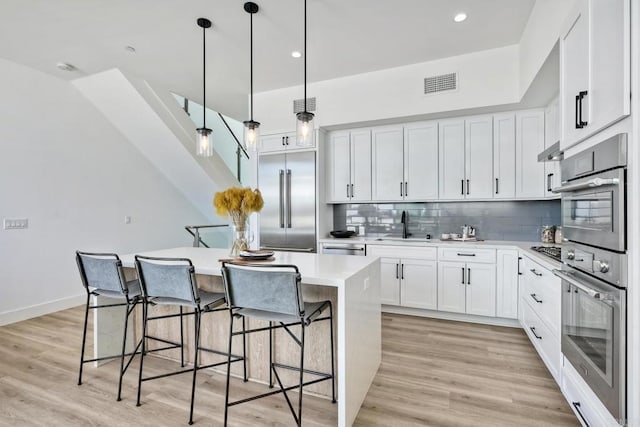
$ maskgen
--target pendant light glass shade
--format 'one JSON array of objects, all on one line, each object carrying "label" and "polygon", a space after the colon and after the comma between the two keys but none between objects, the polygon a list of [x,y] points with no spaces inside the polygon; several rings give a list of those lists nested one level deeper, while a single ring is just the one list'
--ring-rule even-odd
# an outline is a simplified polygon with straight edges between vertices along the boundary
[{"label": "pendant light glass shade", "polygon": [[242,122],[244,125],[244,141],[245,147],[249,150],[253,152],[258,152],[260,149],[260,131],[259,129],[260,123],[252,120]]},{"label": "pendant light glass shade", "polygon": [[258,4],[251,2],[246,2],[244,5],[244,9],[250,16],[250,119],[243,122],[244,126],[244,144],[246,149],[254,152],[258,152],[260,148],[259,129],[260,123],[253,120],[253,14],[257,13],[259,9]]},{"label": "pendant light glass shade", "polygon": [[196,130],[198,134],[197,145],[197,156],[205,157],[209,157],[213,155],[213,145],[210,136],[213,130],[206,128],[199,128]]},{"label": "pendant light glass shade", "polygon": [[300,147],[313,147],[314,143],[314,114],[309,112],[301,112],[297,114],[296,139],[296,145]]},{"label": "pendant light glass shade", "polygon": [[296,145],[300,147],[314,147],[314,114],[307,111],[307,29],[307,1],[305,0],[304,3],[304,111],[300,112],[296,114],[297,119],[296,130]]},{"label": "pendant light glass shade", "polygon": [[211,138],[212,130],[206,127],[206,42],[205,33],[206,29],[211,27],[211,21],[205,18],[198,18],[197,25],[202,28],[203,32],[203,127],[196,129],[198,134],[196,152],[197,156],[204,157],[208,157],[213,156],[213,146]]}]

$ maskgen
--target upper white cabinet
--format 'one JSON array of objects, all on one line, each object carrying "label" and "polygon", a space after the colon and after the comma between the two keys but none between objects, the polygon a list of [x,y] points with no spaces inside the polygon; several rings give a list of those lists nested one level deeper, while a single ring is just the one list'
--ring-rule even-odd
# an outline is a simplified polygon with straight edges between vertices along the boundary
[{"label": "upper white cabinet", "polygon": [[438,122],[426,122],[407,125],[404,126],[404,176],[405,182],[404,199],[408,201],[433,200],[438,198]]},{"label": "upper white cabinet", "polygon": [[334,132],[329,135],[328,150],[328,202],[371,201],[371,131],[366,129],[343,132]]},{"label": "upper white cabinet", "polygon": [[545,168],[544,163],[538,162],[537,155],[544,150],[544,110],[528,110],[516,112],[516,198],[543,198],[545,195]]},{"label": "upper white cabinet", "polygon": [[405,183],[403,169],[404,154],[403,129],[400,125],[400,127],[394,127],[374,128],[372,131],[372,196],[373,200],[402,200],[404,196],[404,187]]},{"label": "upper white cabinet", "polygon": [[439,147],[440,157],[440,199],[485,199],[493,197],[493,120],[492,116],[468,117],[464,120],[440,121]]},{"label": "upper white cabinet", "polygon": [[260,148],[260,152],[264,153],[280,151],[285,151],[295,149],[300,149],[296,145],[296,132],[291,132],[289,133],[283,133],[267,135],[263,135],[260,139],[261,144]]},{"label": "upper white cabinet", "polygon": [[[545,149],[558,142],[560,137],[559,106],[559,99],[555,98],[545,109],[544,130]],[[545,197],[550,198],[558,198],[561,196],[552,192],[552,188],[556,188],[561,185],[560,166],[560,161],[549,161],[544,162],[545,174]]]},{"label": "upper white cabinet", "polygon": [[493,163],[494,185],[494,193],[493,197],[497,199],[514,199],[516,194],[515,188],[516,176],[516,148],[515,139],[516,135],[515,124],[515,113],[506,113],[502,114],[494,115],[493,122]]},{"label": "upper white cabinet", "polygon": [[561,148],[565,149],[584,139],[630,113],[630,0],[578,0],[575,10],[568,21],[560,39],[560,97],[561,125]]}]

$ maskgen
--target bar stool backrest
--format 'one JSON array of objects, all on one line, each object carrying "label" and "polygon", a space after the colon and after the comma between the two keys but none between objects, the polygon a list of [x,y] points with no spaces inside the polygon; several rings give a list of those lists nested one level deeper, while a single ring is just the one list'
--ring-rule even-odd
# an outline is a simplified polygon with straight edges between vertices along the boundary
[{"label": "bar stool backrest", "polygon": [[301,291],[301,279],[297,267],[293,265],[279,265],[275,264],[254,266],[255,265],[242,265],[230,263],[223,263],[222,272],[227,302],[230,307],[238,307],[272,312],[303,317],[304,313],[304,304]]},{"label": "bar stool backrest", "polygon": [[123,294],[127,294],[127,287],[122,268],[122,264],[117,254],[105,253],[93,253],[76,251],[76,259],[83,284],[86,288],[92,288],[118,292]]},{"label": "bar stool backrest", "polygon": [[135,255],[135,262],[143,293],[146,298],[167,298],[179,300],[193,306],[197,305],[200,300],[197,287],[194,268],[190,260],[185,258],[170,258],[148,257]]}]

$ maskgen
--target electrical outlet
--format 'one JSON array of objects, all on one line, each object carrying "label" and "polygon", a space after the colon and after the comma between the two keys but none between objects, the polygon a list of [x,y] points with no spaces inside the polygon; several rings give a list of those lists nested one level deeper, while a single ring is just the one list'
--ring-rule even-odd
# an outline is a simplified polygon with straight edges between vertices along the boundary
[{"label": "electrical outlet", "polygon": [[132,220],[131,217],[132,216],[125,216],[124,219],[124,223],[126,224],[130,224]]},{"label": "electrical outlet", "polygon": [[14,229],[24,229],[28,228],[28,219],[26,218],[16,218],[12,219],[8,218],[4,218],[3,221],[3,227],[5,230]]},{"label": "electrical outlet", "polygon": [[364,280],[364,288],[365,292],[369,287],[370,283],[369,277],[366,277]]}]

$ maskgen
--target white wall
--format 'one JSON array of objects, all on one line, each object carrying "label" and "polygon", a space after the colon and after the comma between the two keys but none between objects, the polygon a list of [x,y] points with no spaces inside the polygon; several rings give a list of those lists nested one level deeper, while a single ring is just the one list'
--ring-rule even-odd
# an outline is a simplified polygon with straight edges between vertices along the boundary
[{"label": "white wall", "polygon": [[[78,304],[83,293],[74,258],[75,249],[125,253],[166,247],[190,245],[191,241],[183,225],[206,222],[204,216],[105,119],[71,84],[28,68],[0,59],[0,196],[0,218],[29,218],[29,228],[25,230],[0,230],[0,325]],[[125,215],[132,216],[132,223],[127,226],[124,222]]]},{"label": "white wall", "polygon": [[531,84],[553,48],[559,37],[568,15],[576,4],[576,0],[536,0],[526,26],[519,42],[519,77],[520,95],[523,96]]},{"label": "white wall", "polygon": [[[323,127],[377,120],[425,115],[433,113],[513,103],[519,101],[518,45],[514,45],[422,63],[312,83],[308,87],[308,97],[317,97],[317,114],[316,127]],[[254,94],[254,118],[262,123],[261,134],[275,133],[295,130],[295,118],[292,107],[293,100],[303,98],[303,86],[298,86]],[[459,87],[458,91],[429,95],[423,95],[423,77],[458,71]]]}]

